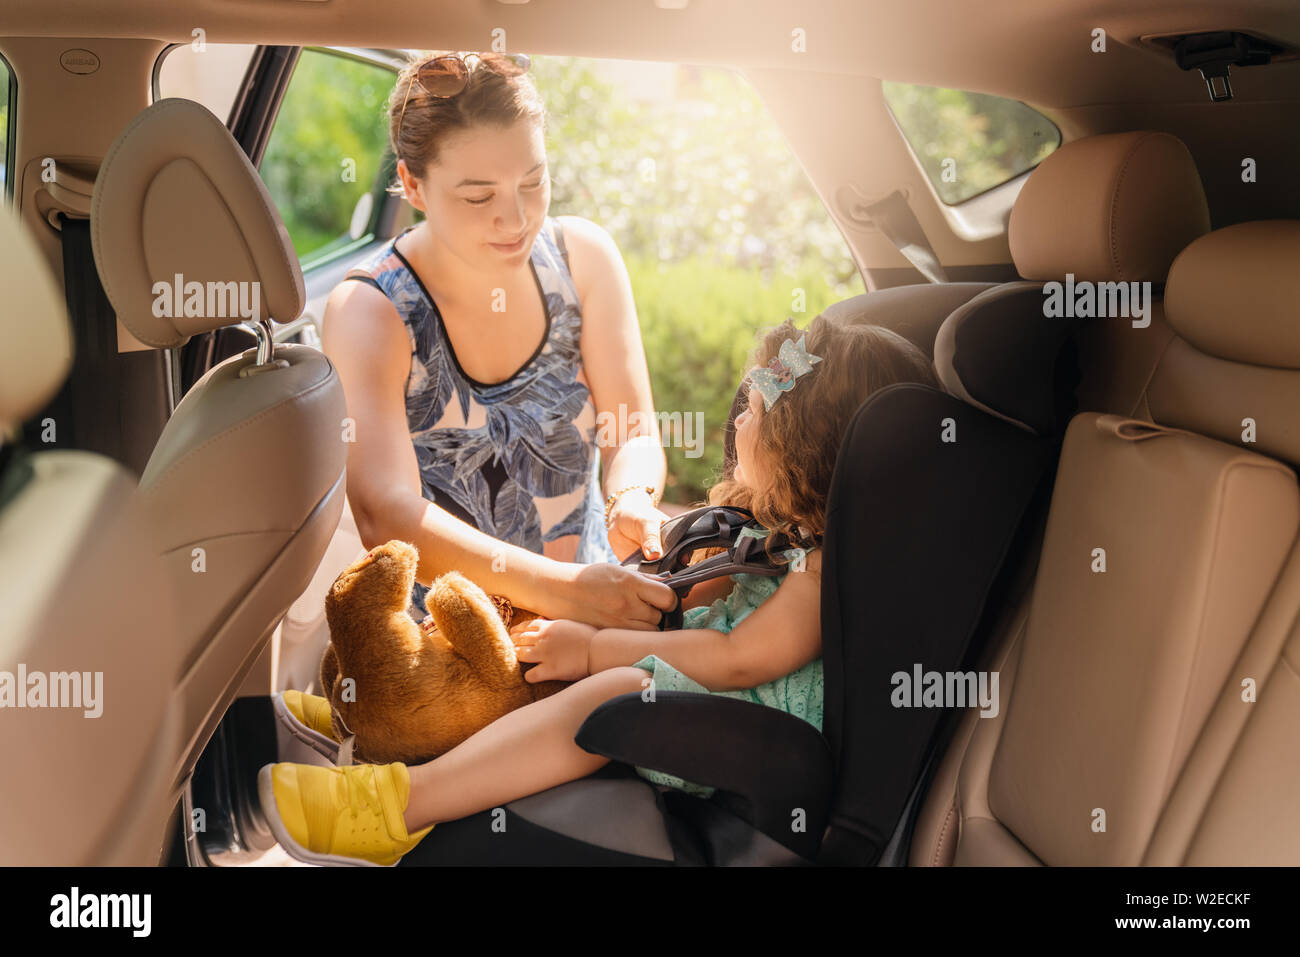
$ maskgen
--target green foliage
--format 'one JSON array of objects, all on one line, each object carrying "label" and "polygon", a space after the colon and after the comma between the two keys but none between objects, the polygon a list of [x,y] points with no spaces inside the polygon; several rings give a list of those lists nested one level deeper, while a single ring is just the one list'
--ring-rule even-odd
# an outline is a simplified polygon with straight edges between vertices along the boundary
[{"label": "green foliage", "polygon": [[861,278],[839,231],[770,115],[744,79],[728,70],[679,65],[674,68],[676,95],[653,101],[631,100],[593,69],[593,61],[566,57],[534,57],[529,73],[547,103],[553,215],[574,214],[596,221],[612,234],[625,256],[676,262],[694,259],[753,270],[755,281],[771,282],[777,275],[802,273],[815,263],[841,298],[862,290]]},{"label": "green foliage", "polygon": [[[259,171],[284,220],[300,260],[347,235],[352,214],[359,197],[373,189],[388,142],[385,107],[394,77],[392,71],[334,54],[308,49],[301,53]],[[346,160],[355,160],[355,181],[345,181]]]},{"label": "green foliage", "polygon": [[795,288],[804,290],[806,313],[794,315],[801,326],[830,304],[865,290],[840,232],[770,116],[743,78],[726,70],[675,66],[676,96],[648,102],[630,100],[594,70],[592,61],[565,57],[533,57],[530,73],[548,107],[547,145],[552,181],[551,215],[580,215],[605,227],[617,241],[629,269],[657,408],[663,413],[702,414],[705,437],[702,456],[690,458],[683,447],[667,447],[668,474],[665,499],[679,504],[703,499],[721,463],[725,420],[759,329],[779,325],[793,310]]},{"label": "green foliage", "polygon": [[[883,85],[885,99],[940,198],[948,205],[959,203],[996,186],[1037,165],[1060,144],[1060,131],[1045,117],[1019,101],[984,94],[886,81]],[[941,173],[944,158],[955,160],[955,181],[945,182]]]}]

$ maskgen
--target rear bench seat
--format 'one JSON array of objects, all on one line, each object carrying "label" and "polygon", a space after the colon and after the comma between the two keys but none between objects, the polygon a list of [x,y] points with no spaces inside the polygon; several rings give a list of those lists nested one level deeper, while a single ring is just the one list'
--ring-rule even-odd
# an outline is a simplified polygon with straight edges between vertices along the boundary
[{"label": "rear bench seat", "polygon": [[1300,494],[1293,469],[1300,461],[1300,327],[1293,315],[1300,296],[1300,222],[1270,221],[1229,226],[1190,243],[1170,269],[1163,310],[1145,330],[1118,319],[1095,319],[1081,337],[1096,358],[1080,391],[1098,411],[1078,415],[1067,430],[1034,588],[1010,619],[985,667],[1000,672],[1001,707],[995,718],[966,713],[929,788],[913,837],[909,860],[916,865],[970,864],[1155,865],[1188,864],[1300,864],[1300,629]]}]

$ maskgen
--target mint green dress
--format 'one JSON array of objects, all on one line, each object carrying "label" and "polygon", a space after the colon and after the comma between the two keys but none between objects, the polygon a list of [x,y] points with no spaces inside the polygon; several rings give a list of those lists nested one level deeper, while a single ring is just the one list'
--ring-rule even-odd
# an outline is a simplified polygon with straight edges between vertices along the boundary
[{"label": "mint green dress", "polygon": [[[819,732],[822,728],[824,697],[823,659],[818,658],[789,675],[750,689],[712,692],[652,653],[634,664],[650,673],[655,691],[683,691],[718,695],[774,707],[811,723]],[[739,572],[730,576],[735,585],[727,597],[714,600],[711,605],[687,609],[683,616],[683,628],[704,628],[729,633],[779,587],[788,572],[779,576],[762,576]],[[658,771],[637,767],[637,773],[652,782],[706,798],[715,791]]]}]

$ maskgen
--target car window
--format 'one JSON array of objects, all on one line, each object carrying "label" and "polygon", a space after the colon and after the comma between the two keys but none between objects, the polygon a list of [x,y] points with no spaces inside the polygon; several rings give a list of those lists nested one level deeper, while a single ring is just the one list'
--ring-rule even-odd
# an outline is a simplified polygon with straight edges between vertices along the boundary
[{"label": "car window", "polygon": [[[352,52],[322,48],[302,49],[277,115],[259,171],[283,219],[304,270],[366,240],[383,197],[383,177],[390,169],[385,111],[386,100],[397,71],[388,64],[370,62]],[[198,40],[166,49],[155,68],[154,98],[181,97],[200,102],[226,124],[257,45],[213,44]]]},{"label": "car window", "polygon": [[979,93],[887,81],[882,84],[887,105],[942,202],[948,205],[958,204],[1004,183],[1034,167],[1061,144],[1060,130],[1046,117],[1020,101]]},{"label": "car window", "polygon": [[155,67],[154,88],[155,99],[178,97],[193,100],[202,104],[224,123],[228,123],[232,107],[242,84],[250,60],[257,47],[251,44],[210,44],[197,37],[192,43],[175,45],[165,50]]},{"label": "car window", "polygon": [[283,219],[304,270],[366,240],[386,186],[389,163],[386,102],[397,75],[391,67],[358,59],[345,52],[310,48],[302,51],[282,102],[259,171]]},{"label": "car window", "polygon": [[547,150],[552,186],[550,216],[582,216],[608,231],[615,239],[629,273],[667,459],[665,502],[683,504],[704,500],[723,455],[725,428],[734,394],[759,331],[792,317],[800,328],[833,303],[865,291],[863,280],[844,236],[754,87],[740,71],[705,65],[537,55],[528,71],[543,96],[548,115]]}]

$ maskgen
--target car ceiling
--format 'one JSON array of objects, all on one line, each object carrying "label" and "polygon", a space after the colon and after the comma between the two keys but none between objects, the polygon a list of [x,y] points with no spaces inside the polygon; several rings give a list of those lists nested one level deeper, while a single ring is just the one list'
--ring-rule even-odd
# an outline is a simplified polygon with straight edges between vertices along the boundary
[{"label": "car ceiling", "polygon": [[[835,208],[834,190],[845,182],[872,198],[903,187],[944,264],[1008,262],[1005,236],[972,237],[937,200],[894,128],[880,95],[878,78],[957,88],[1019,98],[1048,114],[1067,140],[1094,133],[1143,128],[1166,130],[1187,141],[1202,171],[1215,227],[1255,218],[1300,217],[1300,133],[1295,102],[1300,96],[1300,58],[1232,71],[1233,101],[1211,104],[1199,74],[1178,69],[1170,55],[1142,41],[1142,37],[1219,30],[1238,30],[1300,51],[1300,7],[1294,0],[1091,2],[1076,0],[906,0],[899,2],[752,0],[447,0],[256,0],[113,0],[7,0],[0,10],[0,50],[13,61],[30,37],[115,38],[185,43],[202,27],[209,42],[469,49],[487,49],[496,29],[505,29],[506,48],[544,54],[687,62],[740,68],[767,103],[829,207]],[[904,264],[876,231],[845,232],[862,266]],[[1249,155],[1258,163],[1258,183],[1241,183],[1241,160]],[[792,30],[805,30],[807,52],[792,51]],[[1093,30],[1106,30],[1106,53],[1093,52]],[[148,104],[134,89],[130,113]],[[102,156],[103,143],[79,151]]]},{"label": "car ceiling", "polygon": [[[1140,36],[1231,29],[1251,32],[1300,49],[1300,14],[1293,0],[1182,0],[1134,4],[1131,0],[1026,2],[1022,0],[918,0],[865,4],[860,0],[824,0],[794,4],[786,0],[666,0],[683,8],[663,9],[653,0],[442,0],[385,0],[380,18],[372,0],[113,0],[7,0],[0,12],[0,33],[9,36],[147,37],[189,43],[194,28],[202,27],[211,42],[237,42],[481,49],[495,28],[506,28],[508,47],[544,53],[804,69],[861,74],[996,93],[1051,107],[1140,102],[1197,102],[1202,91],[1164,55],[1144,50]],[[1300,95],[1300,65],[1280,67],[1268,90],[1243,80],[1241,99]],[[1091,30],[1104,27],[1112,41],[1105,55],[1090,51]],[[808,52],[791,52],[789,32],[797,26],[807,31]]]}]

